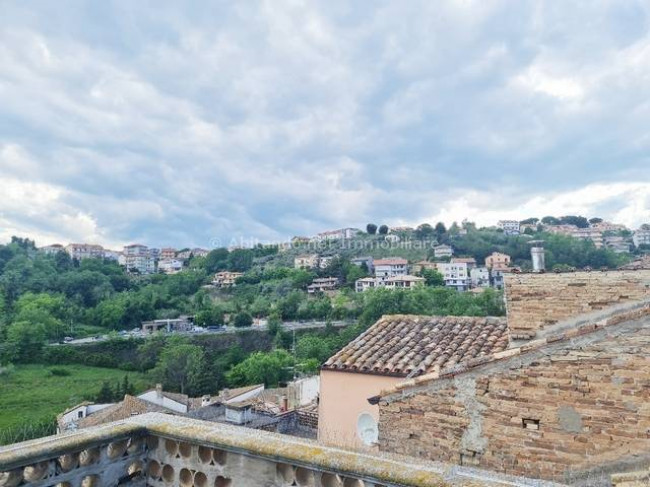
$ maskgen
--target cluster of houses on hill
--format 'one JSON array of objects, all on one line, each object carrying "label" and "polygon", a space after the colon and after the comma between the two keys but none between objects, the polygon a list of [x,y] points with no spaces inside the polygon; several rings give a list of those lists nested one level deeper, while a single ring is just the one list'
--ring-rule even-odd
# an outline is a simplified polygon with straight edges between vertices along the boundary
[{"label": "cluster of houses on hill", "polygon": [[72,243],[65,246],[56,244],[40,247],[39,251],[48,255],[54,255],[60,252],[64,252],[74,259],[80,260],[90,258],[108,259],[116,261],[125,268],[128,272],[143,275],[161,272],[168,274],[174,274],[181,271],[185,265],[185,261],[192,257],[205,257],[210,251],[206,249],[198,248],[179,250],[172,248],[152,248],[139,244],[125,245],[121,251],[105,249],[100,245],[80,243]]},{"label": "cluster of houses on hill", "polygon": [[[365,268],[372,276],[358,279],[355,283],[355,291],[360,292],[376,288],[401,289],[411,289],[419,285],[423,285],[426,280],[422,275],[424,270],[433,270],[438,272],[442,275],[445,286],[461,291],[478,288],[493,287],[499,289],[503,287],[503,274],[511,271],[511,258],[506,254],[495,252],[486,258],[484,266],[479,266],[474,258],[468,257],[453,257],[453,248],[447,245],[441,245],[434,248],[434,256],[438,258],[449,258],[449,262],[443,262],[421,261],[410,264],[405,258],[392,258],[374,259],[370,257],[359,257],[351,259],[351,263]],[[317,254],[308,254],[295,257],[294,265],[297,268],[326,268],[333,257],[321,257]],[[335,277],[315,279],[308,289],[309,293],[332,291],[338,287],[339,283]],[[323,267],[323,262],[328,263]]]},{"label": "cluster of houses on hill", "polygon": [[632,232],[625,225],[602,221],[594,221],[586,227],[582,228],[572,224],[521,223],[516,220],[501,220],[497,223],[497,227],[503,230],[506,235],[518,235],[529,230],[535,233],[540,226],[546,232],[568,236],[579,239],[592,241],[597,248],[608,248],[617,253],[629,253],[632,246],[650,245],[650,227],[644,225]]}]

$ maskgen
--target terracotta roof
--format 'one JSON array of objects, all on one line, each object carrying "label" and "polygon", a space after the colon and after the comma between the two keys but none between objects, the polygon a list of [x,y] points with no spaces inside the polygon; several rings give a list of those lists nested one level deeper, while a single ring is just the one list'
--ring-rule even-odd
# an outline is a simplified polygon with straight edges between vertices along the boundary
[{"label": "terracotta roof", "polygon": [[374,260],[374,264],[376,268],[376,266],[387,265],[405,265],[409,262],[405,259],[401,258],[388,258],[386,259],[382,259]]},{"label": "terracotta roof", "polygon": [[323,365],[323,369],[403,377],[420,375],[470,359],[487,355],[506,349],[508,342],[506,318],[402,315],[387,315],[333,356]]},{"label": "terracotta roof", "polygon": [[115,421],[126,419],[137,414],[142,414],[150,412],[157,412],[178,414],[169,409],[129,395],[125,395],[124,400],[112,406],[110,406],[80,420],[77,423],[79,428],[85,428]]},{"label": "terracotta roof", "polygon": [[543,338],[533,340],[525,343],[521,346],[494,352],[488,355],[474,358],[457,365],[449,365],[416,378],[409,379],[396,385],[390,389],[380,393],[380,397],[385,397],[397,392],[424,385],[436,381],[451,378],[489,365],[495,362],[506,362],[550,346],[568,342],[574,338],[590,334],[605,328],[644,318],[650,316],[650,301],[640,301],[626,304],[620,311],[609,314],[606,308],[602,316],[588,319],[572,328],[563,329],[564,323],[556,324],[557,332]]}]

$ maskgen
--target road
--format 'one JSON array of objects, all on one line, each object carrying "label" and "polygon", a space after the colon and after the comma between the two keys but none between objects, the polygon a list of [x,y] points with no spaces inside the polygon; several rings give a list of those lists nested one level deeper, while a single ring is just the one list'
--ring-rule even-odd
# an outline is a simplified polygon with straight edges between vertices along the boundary
[{"label": "road", "polygon": [[[254,325],[250,327],[239,328],[231,327],[225,327],[218,330],[209,330],[185,332],[173,332],[173,334],[193,336],[191,335],[220,334],[230,334],[253,330],[266,330],[266,324]],[[283,329],[288,331],[310,329],[324,328],[328,323],[324,321],[315,321],[305,322],[292,321],[288,322],[283,322]],[[106,334],[95,337],[80,338],[65,342],[66,345],[80,345],[104,341],[109,339],[110,335]],[[139,332],[128,332],[117,336],[127,338],[131,337],[138,338],[145,338],[155,336],[152,334],[145,334]],[[332,327],[341,328],[352,324],[355,322],[343,321],[331,321]],[[50,343],[51,346],[64,345],[60,343]]]}]

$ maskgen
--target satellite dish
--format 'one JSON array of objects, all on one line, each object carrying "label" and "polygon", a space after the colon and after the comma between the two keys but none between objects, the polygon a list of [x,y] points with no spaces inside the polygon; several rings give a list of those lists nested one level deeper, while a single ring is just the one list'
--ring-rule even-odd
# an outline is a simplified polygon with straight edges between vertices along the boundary
[{"label": "satellite dish", "polygon": [[376,420],[368,413],[363,413],[359,415],[357,423],[357,432],[358,436],[364,445],[370,446],[378,442],[378,426]]}]

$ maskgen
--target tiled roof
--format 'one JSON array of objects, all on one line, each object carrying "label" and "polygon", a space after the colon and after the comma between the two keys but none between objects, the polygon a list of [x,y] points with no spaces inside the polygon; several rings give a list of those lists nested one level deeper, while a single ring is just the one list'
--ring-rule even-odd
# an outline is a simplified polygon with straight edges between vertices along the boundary
[{"label": "tiled roof", "polygon": [[157,412],[178,414],[169,409],[129,395],[125,395],[124,400],[114,405],[101,410],[78,421],[78,428],[85,428],[111,422],[125,419],[137,414],[142,414],[150,412]]},{"label": "tiled roof", "polygon": [[325,369],[402,377],[421,375],[474,358],[488,355],[506,349],[508,342],[506,318],[402,315],[387,315],[329,359],[322,367]]},{"label": "tiled roof", "polygon": [[557,345],[569,342],[573,339],[594,333],[605,328],[628,323],[635,320],[644,319],[650,316],[650,300],[628,303],[618,312],[610,312],[614,307],[607,308],[600,316],[586,320],[569,329],[563,329],[564,323],[556,324],[557,332],[550,334],[546,337],[529,341],[520,346],[494,352],[488,355],[477,357],[456,365],[450,365],[421,376],[404,381],[381,393],[380,397],[385,397],[395,393],[434,382],[440,380],[447,379],[488,366],[495,362],[505,362],[519,358],[530,353],[534,353],[551,345]]},{"label": "tiled roof", "polygon": [[409,262],[405,259],[401,258],[389,258],[385,259],[379,259],[374,261],[374,265],[376,266],[387,265],[405,265]]}]

